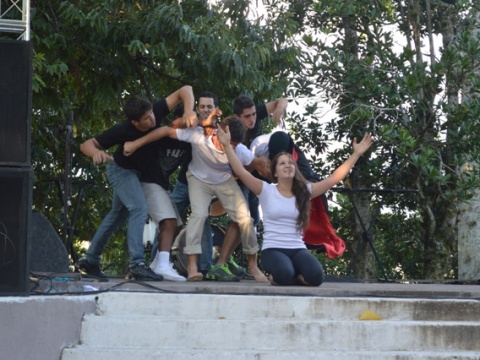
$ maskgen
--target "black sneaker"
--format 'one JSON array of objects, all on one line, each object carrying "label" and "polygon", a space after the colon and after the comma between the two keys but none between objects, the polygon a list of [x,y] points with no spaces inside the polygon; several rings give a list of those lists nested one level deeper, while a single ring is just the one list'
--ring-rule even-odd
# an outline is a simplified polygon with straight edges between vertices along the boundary
[{"label": "black sneaker", "polygon": [[233,258],[233,256],[227,260],[227,264],[228,268],[232,274],[240,278],[243,278],[246,274],[246,270],[242,267],[237,264]]},{"label": "black sneaker", "polygon": [[241,279],[231,273],[229,269],[227,264],[223,264],[221,265],[213,265],[206,275],[206,279],[208,280],[226,282],[239,282],[240,280]]},{"label": "black sneaker", "polygon": [[130,267],[130,269],[126,276],[127,279],[132,279],[148,281],[161,281],[164,279],[162,275],[155,274],[144,262],[138,264],[133,267]]},{"label": "black sneaker", "polygon": [[87,257],[82,257],[82,258],[78,260],[76,266],[80,273],[89,277],[100,278],[105,279],[103,278],[107,278],[107,275],[103,272],[98,264],[93,264],[89,262],[86,258]]},{"label": "black sneaker", "polygon": [[[247,274],[246,270],[235,262],[235,261],[232,255],[227,261],[228,270],[234,275],[240,278],[244,278]],[[214,264],[218,263],[219,255],[214,258]]]}]

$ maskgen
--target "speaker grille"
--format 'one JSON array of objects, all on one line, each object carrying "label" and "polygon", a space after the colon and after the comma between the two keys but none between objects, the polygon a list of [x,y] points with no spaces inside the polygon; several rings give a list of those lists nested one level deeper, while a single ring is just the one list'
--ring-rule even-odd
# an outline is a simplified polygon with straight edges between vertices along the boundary
[{"label": "speaker grille", "polygon": [[0,39],[0,143],[0,166],[29,166],[31,162],[31,148],[30,144],[31,132],[31,99],[32,49],[30,41],[20,41]]},{"label": "speaker grille", "polygon": [[28,259],[29,249],[29,231],[31,212],[31,170],[28,168],[0,168],[0,295],[29,295],[29,263]]}]

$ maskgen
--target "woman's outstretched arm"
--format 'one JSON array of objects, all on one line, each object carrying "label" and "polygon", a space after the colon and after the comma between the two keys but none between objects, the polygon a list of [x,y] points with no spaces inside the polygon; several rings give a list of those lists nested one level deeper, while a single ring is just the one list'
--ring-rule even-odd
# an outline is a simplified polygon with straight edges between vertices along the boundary
[{"label": "woman's outstretched arm", "polygon": [[366,133],[360,143],[357,143],[357,139],[354,137],[353,144],[353,152],[347,160],[341,165],[327,178],[321,181],[316,183],[312,183],[312,198],[320,195],[326,192],[345,178],[358,160],[370,147],[372,143],[372,137],[370,134]]}]

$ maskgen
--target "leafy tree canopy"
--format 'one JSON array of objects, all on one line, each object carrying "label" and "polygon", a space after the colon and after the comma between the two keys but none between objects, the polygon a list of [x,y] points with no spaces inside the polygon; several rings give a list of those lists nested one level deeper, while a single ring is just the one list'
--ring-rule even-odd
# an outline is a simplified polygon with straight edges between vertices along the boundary
[{"label": "leafy tree canopy", "polygon": [[[480,110],[479,91],[480,46],[477,2],[469,0],[424,2],[419,0],[398,1],[380,0],[368,2],[330,0],[262,1],[267,13],[253,19],[249,14],[254,2],[245,0],[209,2],[201,0],[133,1],[95,0],[61,1],[32,0],[31,24],[34,49],[33,108],[33,164],[35,172],[34,206],[36,211],[44,212],[61,234],[64,214],[56,185],[62,185],[68,150],[65,127],[72,112],[75,126],[71,173],[76,181],[74,194],[78,194],[80,181],[90,179],[94,183],[85,185],[75,232],[75,239],[89,239],[108,209],[111,197],[101,168],[93,167],[89,159],[78,153],[80,143],[123,119],[120,107],[128,96],[138,94],[153,100],[168,94],[185,84],[193,85],[194,91],[212,90],[220,96],[221,107],[227,115],[233,99],[240,94],[248,94],[260,102],[286,95],[295,101],[306,99],[304,112],[291,112],[290,126],[300,145],[308,150],[319,173],[325,175],[332,170],[321,161],[321,154],[328,153],[328,161],[335,167],[350,148],[351,138],[369,130],[377,134],[377,144],[369,160],[360,161],[346,186],[417,190],[417,196],[399,195],[389,199],[357,194],[363,217],[372,223],[374,210],[386,205],[395,206],[398,211],[379,220],[383,233],[409,237],[418,236],[410,242],[421,254],[416,261],[410,250],[403,247],[388,251],[393,242],[379,235],[380,247],[391,254],[389,268],[394,269],[406,252],[411,271],[426,277],[449,277],[455,272],[457,204],[470,197],[479,186],[478,170],[463,171],[465,164],[478,163],[480,155],[478,124]],[[362,234],[351,212],[337,228],[354,241],[361,241]],[[335,115],[327,121],[319,112],[320,102],[330,105]],[[328,148],[331,140],[344,142],[348,147],[332,150]],[[367,262],[357,275],[369,277],[372,264]],[[115,242],[110,252],[112,260],[118,257],[119,246]],[[410,231],[391,231],[403,223]]]},{"label": "leafy tree canopy", "polygon": [[[451,277],[456,267],[456,234],[455,227],[458,203],[469,199],[479,186],[478,168],[470,167],[468,172],[463,171],[465,164],[478,163],[480,158],[480,139],[477,131],[480,107],[479,93],[480,45],[478,34],[478,3],[470,1],[457,1],[454,6],[441,2],[411,0],[362,2],[354,1],[305,1],[302,7],[293,5],[297,12],[296,18],[303,29],[302,45],[307,49],[301,54],[302,72],[292,78],[291,96],[310,99],[305,113],[296,115],[293,128],[305,146],[313,150],[314,155],[325,152],[329,139],[350,144],[352,137],[370,131],[377,135],[375,153],[367,163],[360,163],[349,185],[355,188],[410,189],[418,191],[416,196],[404,196],[400,194],[375,200],[376,195],[355,194],[354,198],[362,205],[361,213],[370,224],[373,219],[372,208],[377,200],[382,204],[399,206],[406,221],[418,221],[418,217],[409,217],[409,213],[414,212],[419,215],[422,223],[417,240],[422,246],[422,276],[429,278]],[[332,106],[336,113],[330,122],[322,121],[317,103],[319,100]],[[336,165],[344,158],[345,147],[329,153],[331,159]],[[370,263],[360,270],[369,272],[374,264]],[[354,237],[358,243],[362,241],[361,231]]]},{"label": "leafy tree canopy", "polygon": [[[107,0],[87,1],[33,0],[31,19],[34,51],[33,106],[33,162],[36,178],[34,197],[35,210],[45,213],[58,230],[62,232],[63,213],[54,179],[64,179],[66,142],[65,125],[72,111],[75,126],[72,173],[75,180],[93,179],[94,185],[84,185],[85,195],[82,200],[74,237],[81,239],[89,239],[108,209],[111,199],[109,187],[102,179],[103,169],[94,168],[89,159],[79,153],[78,147],[80,143],[116,123],[124,120],[121,110],[124,101],[128,96],[137,94],[154,100],[167,95],[186,84],[193,86],[195,93],[209,89],[219,95],[221,109],[228,115],[234,97],[247,93],[259,102],[280,97],[288,86],[288,74],[298,69],[299,47],[290,39],[298,27],[289,15],[274,9],[265,18],[249,19],[249,1],[229,1],[210,4],[206,1],[125,1]],[[78,183],[73,192],[78,193]]]}]

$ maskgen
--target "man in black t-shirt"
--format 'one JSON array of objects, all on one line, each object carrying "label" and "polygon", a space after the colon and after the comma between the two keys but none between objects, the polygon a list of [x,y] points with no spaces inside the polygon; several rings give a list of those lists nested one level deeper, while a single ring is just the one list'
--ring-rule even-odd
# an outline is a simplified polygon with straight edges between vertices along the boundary
[{"label": "man in black t-shirt", "polygon": [[[130,259],[130,269],[126,277],[142,280],[163,280],[163,276],[155,274],[145,263],[143,240],[143,232],[148,213],[145,199],[139,179],[140,169],[151,160],[150,154],[154,149],[155,145],[146,146],[132,156],[128,157],[123,154],[123,146],[125,142],[136,140],[160,125],[160,120],[164,118],[179,102],[183,101],[187,109],[193,109],[194,99],[191,86],[184,86],[167,97],[152,104],[148,100],[135,96],[129,99],[126,103],[123,110],[127,120],[120,124],[115,125],[101,134],[82,143],[80,149],[86,155],[92,158],[95,164],[109,163],[106,170],[108,179],[114,191],[112,208],[96,231],[86,255],[77,262],[77,268],[88,275],[98,277],[106,277],[100,267],[101,255],[106,246],[110,236],[128,220],[127,231],[127,240]],[[185,126],[196,126],[197,122],[196,114],[192,111],[186,111],[182,119]],[[103,150],[118,146],[112,157]]]},{"label": "man in black t-shirt", "polygon": [[[250,148],[252,141],[263,133],[262,128],[262,122],[271,115],[272,122],[276,125],[280,124],[283,120],[288,103],[287,99],[281,98],[270,102],[259,104],[255,104],[253,100],[247,96],[241,95],[236,98],[233,103],[233,111],[240,119],[246,130],[246,136],[243,143]],[[258,207],[259,207],[258,198],[252,193],[240,182],[239,183],[242,191],[247,200],[251,214],[255,225],[258,225],[260,218]],[[254,175],[259,176],[254,171]]]},{"label": "man in black t-shirt", "polygon": [[275,125],[279,125],[283,120],[288,103],[287,99],[281,98],[270,102],[259,104],[255,104],[251,98],[241,95],[234,100],[233,107],[234,114],[239,117],[247,132],[245,140],[243,143],[248,147],[250,147],[251,142],[258,136],[262,134],[262,122],[271,115],[271,120]]},{"label": "man in black t-shirt", "polygon": [[[171,199],[169,190],[170,186],[170,176],[187,160],[191,158],[191,146],[189,143],[169,138],[163,138],[152,143],[146,146],[152,145],[153,149],[149,154],[149,159],[142,162],[142,166],[139,168],[142,188],[145,195],[149,214],[153,221],[158,227],[158,241],[154,241],[154,246],[158,245],[152,254],[152,262],[149,267],[157,274],[163,276],[165,280],[174,281],[186,281],[186,278],[180,275],[173,267],[170,261],[170,251],[179,227],[182,225],[182,219]],[[163,125],[167,125],[179,127],[184,112],[183,104],[179,104],[174,112],[174,121],[171,123],[164,121]]]}]

